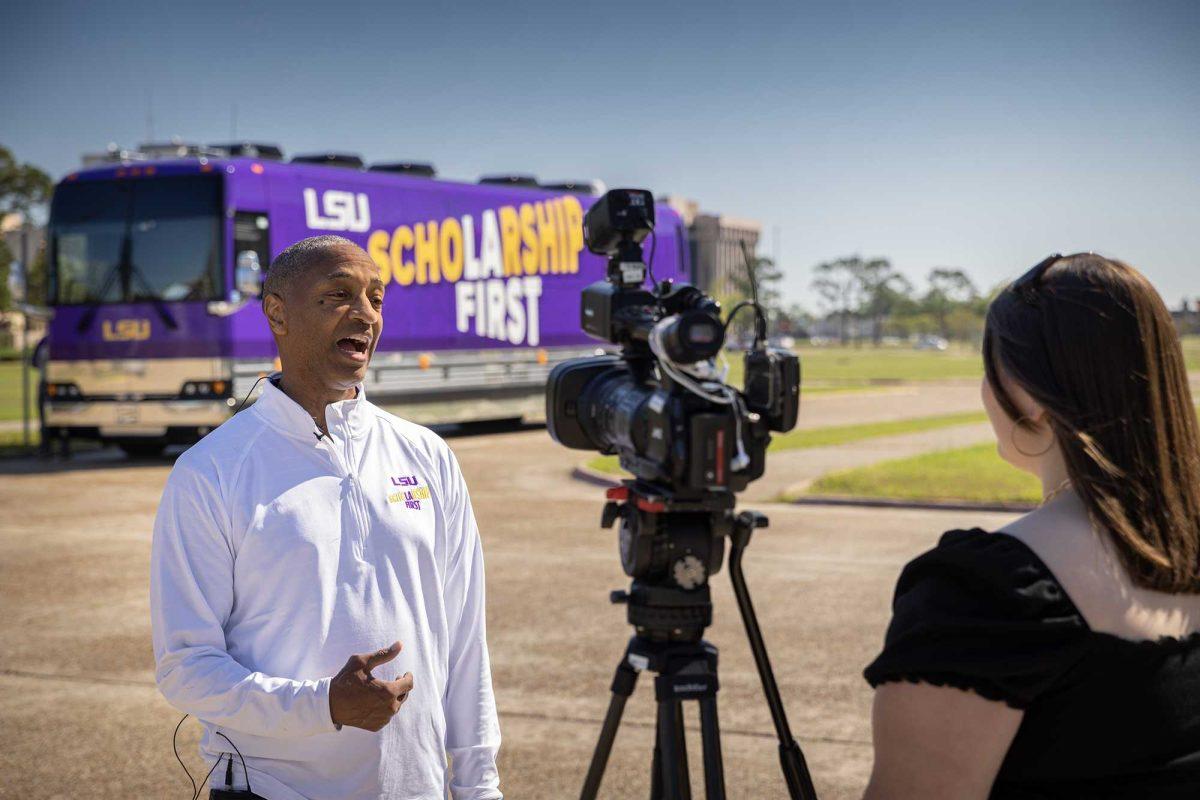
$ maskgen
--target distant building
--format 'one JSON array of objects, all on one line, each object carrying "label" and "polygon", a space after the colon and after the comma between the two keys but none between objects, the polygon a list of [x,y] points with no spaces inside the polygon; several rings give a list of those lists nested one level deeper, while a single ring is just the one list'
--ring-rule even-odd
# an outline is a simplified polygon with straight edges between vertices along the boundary
[{"label": "distant building", "polygon": [[[25,266],[35,259],[44,246],[45,238],[45,228],[32,224],[26,225],[23,217],[19,214],[0,215],[0,237],[7,247],[12,258],[8,273],[9,287],[13,301],[20,302],[25,299]],[[0,347],[20,349],[33,346],[45,333],[45,320],[28,318],[19,310],[0,311]]]},{"label": "distant building", "polygon": [[752,220],[700,212],[697,201],[675,196],[665,196],[660,201],[678,213],[689,230],[694,283],[705,292],[719,296],[733,294],[737,280],[746,277],[746,266],[743,245],[753,258],[761,233],[761,224]]},{"label": "distant building", "polygon": [[1200,298],[1191,302],[1185,298],[1182,302],[1180,308],[1170,312],[1181,335],[1190,335],[1200,334]]},{"label": "distant building", "polygon": [[25,298],[26,271],[45,245],[45,229],[35,224],[27,224],[21,214],[13,213],[0,217],[0,236],[6,245],[13,260],[9,273],[10,288],[14,299],[21,301]]}]

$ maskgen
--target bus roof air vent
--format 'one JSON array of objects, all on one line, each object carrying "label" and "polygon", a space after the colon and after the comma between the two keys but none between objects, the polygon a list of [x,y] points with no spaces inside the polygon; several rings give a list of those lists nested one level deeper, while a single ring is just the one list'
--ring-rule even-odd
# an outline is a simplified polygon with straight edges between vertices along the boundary
[{"label": "bus roof air vent", "polygon": [[541,184],[541,188],[553,191],[557,191],[594,196],[603,195],[607,190],[605,184],[598,180],[566,180]]},{"label": "bus roof air vent", "polygon": [[291,163],[304,163],[356,169],[363,169],[364,163],[359,155],[343,153],[329,153],[300,154],[291,158]]},{"label": "bus roof air vent", "polygon": [[283,161],[283,150],[278,145],[265,143],[251,142],[236,142],[209,145],[209,149],[219,151],[231,157],[241,157],[256,158],[264,160]]},{"label": "bus roof air vent", "polygon": [[437,174],[433,165],[428,163],[400,161],[402,162],[388,162],[371,164],[369,171],[394,173],[420,177],[434,178]]},{"label": "bus roof air vent", "polygon": [[207,153],[207,149],[197,144],[185,142],[177,138],[167,142],[148,142],[140,144],[136,149],[144,158],[149,160],[196,157]]},{"label": "bus roof air vent", "polygon": [[529,175],[512,174],[510,175],[491,175],[482,177],[478,180],[478,184],[511,186],[529,188],[540,188],[536,177]]}]

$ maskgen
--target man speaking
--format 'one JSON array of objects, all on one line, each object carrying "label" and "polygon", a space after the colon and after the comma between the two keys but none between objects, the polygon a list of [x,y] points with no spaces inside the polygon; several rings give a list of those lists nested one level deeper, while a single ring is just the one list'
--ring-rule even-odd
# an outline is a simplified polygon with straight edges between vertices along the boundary
[{"label": "man speaking", "polygon": [[500,741],[485,634],[483,561],[480,540],[465,484],[451,450],[431,431],[396,418],[368,402],[361,385],[381,332],[384,291],[377,268],[362,248],[338,236],[319,236],[296,243],[274,259],[267,276],[262,305],[278,348],[283,372],[265,383],[261,397],[180,457],[168,479],[155,524],[151,564],[151,607],[158,686],[169,702],[205,723],[201,749],[215,768],[212,786],[272,800],[341,800],[363,798],[490,800],[501,798],[495,760]]}]

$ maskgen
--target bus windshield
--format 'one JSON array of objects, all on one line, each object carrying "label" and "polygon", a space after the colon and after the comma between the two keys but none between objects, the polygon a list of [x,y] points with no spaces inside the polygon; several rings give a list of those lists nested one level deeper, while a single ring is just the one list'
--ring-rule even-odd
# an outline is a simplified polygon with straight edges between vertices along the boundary
[{"label": "bus windshield", "polygon": [[52,302],[59,305],[153,301],[214,300],[224,296],[220,254],[220,182],[215,174],[106,181],[87,181],[60,185],[54,193],[50,217]]}]

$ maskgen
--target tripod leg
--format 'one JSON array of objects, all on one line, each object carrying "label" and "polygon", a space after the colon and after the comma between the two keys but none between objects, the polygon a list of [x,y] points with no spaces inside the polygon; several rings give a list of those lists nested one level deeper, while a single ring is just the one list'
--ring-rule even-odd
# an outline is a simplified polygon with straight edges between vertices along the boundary
[{"label": "tripod leg", "polygon": [[725,794],[724,775],[716,697],[700,698],[701,728],[705,782],[706,800],[724,800]]},{"label": "tripod leg", "polygon": [[780,760],[785,779],[792,797],[815,800],[817,796],[811,778],[804,756],[797,742],[793,739],[790,743],[780,743]]},{"label": "tripod leg", "polygon": [[675,701],[675,731],[677,746],[680,781],[680,794],[681,800],[691,800],[690,779],[690,772],[688,762],[688,756],[684,726],[683,702]]},{"label": "tripod leg", "polygon": [[656,716],[655,739],[653,751],[651,781],[650,800],[664,800],[663,788],[662,735],[662,731],[666,723],[664,717],[663,706],[660,702],[657,706]]},{"label": "tripod leg", "polygon": [[659,762],[662,779],[662,797],[666,800],[688,800],[684,793],[686,777],[686,753],[681,753],[681,746],[685,744],[682,739],[680,711],[677,701],[670,699],[659,700],[659,723],[657,732],[661,751]]},{"label": "tripod leg", "polygon": [[638,672],[630,667],[624,657],[615,672],[612,688],[612,696],[581,794],[581,800],[594,800],[597,795],[623,712],[626,700],[631,695],[636,684]]},{"label": "tripod leg", "polygon": [[802,751],[791,732],[760,628],[742,569],[742,558],[753,528],[765,526],[766,518],[754,512],[743,512],[738,518],[731,540],[729,567],[731,581],[774,725],[779,743],[781,765],[791,800],[818,800]]}]

